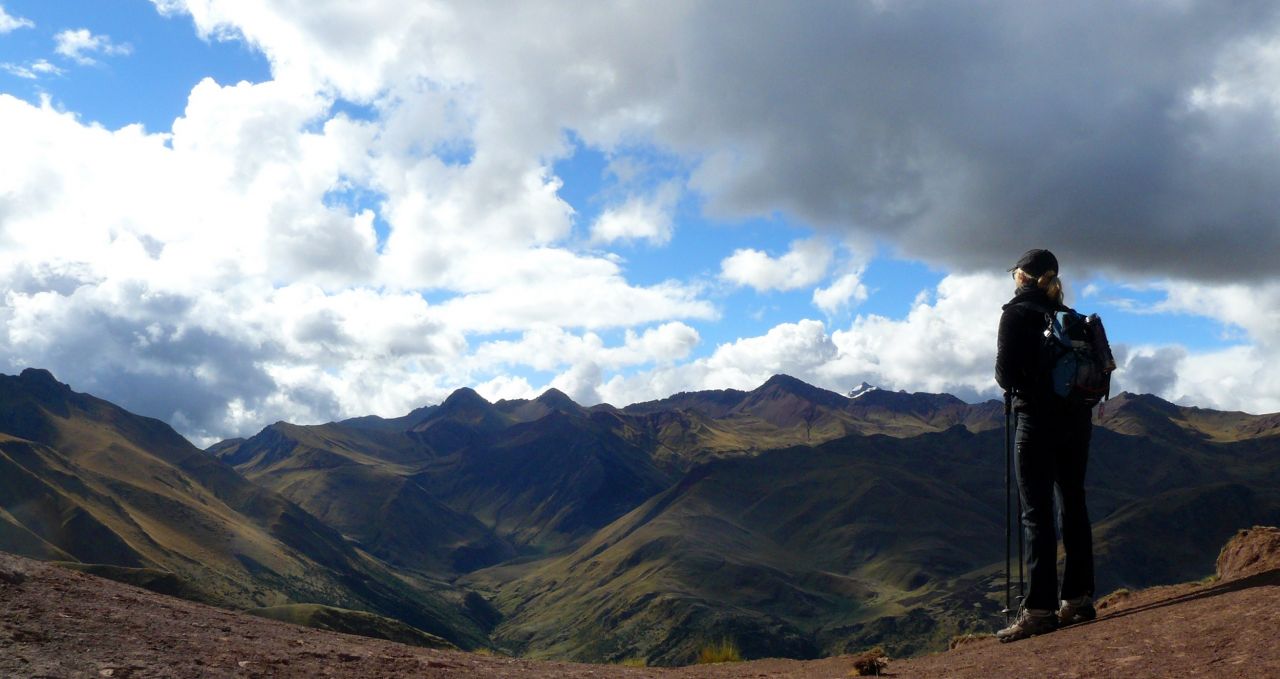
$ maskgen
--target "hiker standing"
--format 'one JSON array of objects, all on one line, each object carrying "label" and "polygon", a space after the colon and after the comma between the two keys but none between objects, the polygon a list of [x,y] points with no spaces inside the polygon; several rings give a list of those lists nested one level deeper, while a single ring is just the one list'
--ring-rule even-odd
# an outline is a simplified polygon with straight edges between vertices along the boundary
[{"label": "hiker standing", "polygon": [[[1052,631],[1062,625],[1093,619],[1096,614],[1092,601],[1094,582],[1091,527],[1085,504],[1084,482],[1091,431],[1091,410],[1088,406],[1068,403],[1053,392],[1043,354],[1047,314],[1065,309],[1057,259],[1049,250],[1037,249],[1026,252],[1012,269],[1016,287],[1014,298],[1004,305],[999,328],[995,374],[998,384],[1012,395],[1013,411],[1016,415],[1015,462],[1017,485],[1023,509],[1021,519],[1028,547],[1025,561],[1030,580],[1015,622],[996,633],[1000,641],[1012,641]],[[1061,519],[1065,564],[1060,594],[1057,579],[1057,541],[1054,512],[1055,486],[1061,500]]]}]

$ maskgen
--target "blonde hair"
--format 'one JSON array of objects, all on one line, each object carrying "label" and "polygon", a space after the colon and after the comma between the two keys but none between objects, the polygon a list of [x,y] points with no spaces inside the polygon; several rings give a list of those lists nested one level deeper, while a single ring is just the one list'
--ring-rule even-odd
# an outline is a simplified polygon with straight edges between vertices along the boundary
[{"label": "blonde hair", "polygon": [[1015,272],[1015,278],[1018,289],[1032,284],[1045,291],[1048,297],[1057,304],[1062,304],[1065,296],[1062,283],[1056,271],[1048,271],[1037,278],[1018,268]]}]

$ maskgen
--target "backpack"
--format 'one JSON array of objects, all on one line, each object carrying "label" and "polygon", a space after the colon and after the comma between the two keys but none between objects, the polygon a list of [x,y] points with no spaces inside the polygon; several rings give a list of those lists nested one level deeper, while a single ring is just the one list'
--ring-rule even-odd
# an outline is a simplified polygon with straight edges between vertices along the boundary
[{"label": "backpack", "polygon": [[1096,314],[1085,316],[1071,309],[1051,310],[1035,305],[1027,305],[1046,314],[1046,325],[1041,360],[1042,371],[1049,383],[1049,391],[1073,405],[1095,406],[1105,398],[1109,398],[1111,374],[1117,367],[1100,317]]}]

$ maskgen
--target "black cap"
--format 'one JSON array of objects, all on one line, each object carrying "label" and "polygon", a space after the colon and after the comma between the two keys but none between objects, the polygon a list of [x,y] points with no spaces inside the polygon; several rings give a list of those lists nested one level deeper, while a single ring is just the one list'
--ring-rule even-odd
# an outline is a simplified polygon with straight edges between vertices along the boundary
[{"label": "black cap", "polygon": [[1057,258],[1047,249],[1033,249],[1026,252],[1009,271],[1020,269],[1034,277],[1038,277],[1049,271],[1057,272],[1059,266]]}]

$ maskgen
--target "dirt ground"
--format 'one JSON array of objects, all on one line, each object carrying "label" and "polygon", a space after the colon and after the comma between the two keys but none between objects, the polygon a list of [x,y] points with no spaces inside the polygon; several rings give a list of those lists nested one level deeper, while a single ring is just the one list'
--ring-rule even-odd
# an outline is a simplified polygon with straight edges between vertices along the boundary
[{"label": "dirt ground", "polygon": [[[167,597],[111,581],[0,553],[0,677],[434,677],[658,677],[683,678],[758,677],[851,677],[852,659],[846,656],[813,661],[767,660],[676,668],[645,668],[535,661],[461,652],[420,649],[383,641],[313,630]],[[1280,677],[1280,553],[1280,531],[1254,528],[1262,532],[1241,537],[1263,546],[1223,550],[1228,572],[1218,581],[1152,589],[1107,601],[1098,620],[1005,646],[987,638],[932,656],[889,662],[886,677]]]}]

